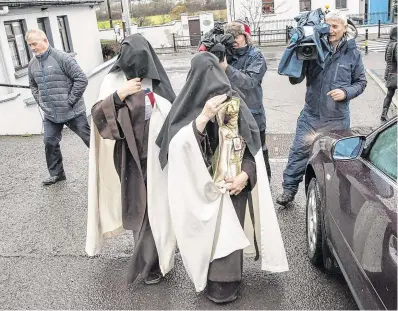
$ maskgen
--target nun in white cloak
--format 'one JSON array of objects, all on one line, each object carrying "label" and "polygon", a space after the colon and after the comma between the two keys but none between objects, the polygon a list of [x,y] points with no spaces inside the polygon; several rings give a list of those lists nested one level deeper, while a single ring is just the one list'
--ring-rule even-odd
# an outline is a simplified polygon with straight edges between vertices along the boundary
[{"label": "nun in white cloak", "polygon": [[[156,142],[160,149],[159,159],[162,167],[167,174],[167,186],[171,223],[168,224],[176,239],[184,265],[197,291],[202,291],[207,285],[207,297],[218,304],[236,300],[242,278],[243,250],[257,259],[261,259],[261,269],[272,272],[281,272],[289,270],[284,247],[272,200],[262,152],[259,130],[253,117],[238,93],[232,89],[231,85],[217,58],[212,53],[202,52],[193,58],[185,86],[175,100]],[[165,268],[168,264],[160,259],[160,265]]]},{"label": "nun in white cloak", "polygon": [[[166,181],[158,160],[159,149],[155,144],[156,138],[167,115],[175,96],[167,75],[157,56],[147,40],[138,34],[126,38],[123,42],[119,58],[102,83],[99,97],[92,109],[91,144],[89,160],[88,215],[86,249],[87,255],[94,256],[100,252],[104,237],[112,236],[124,230],[132,230],[134,237],[134,249],[127,275],[128,282],[133,282],[140,274],[144,279],[146,284],[157,284],[161,279],[158,253],[151,228],[151,218],[155,216],[149,212],[150,206],[156,205],[158,209],[168,209],[167,196],[162,190],[162,186]],[[170,250],[174,248],[175,243],[172,237]],[[158,235],[164,235],[161,231]]]}]

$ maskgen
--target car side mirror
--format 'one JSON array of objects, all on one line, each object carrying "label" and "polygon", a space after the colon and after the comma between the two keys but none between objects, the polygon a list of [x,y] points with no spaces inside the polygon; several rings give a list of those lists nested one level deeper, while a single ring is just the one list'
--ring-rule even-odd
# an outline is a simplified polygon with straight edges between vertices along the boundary
[{"label": "car side mirror", "polygon": [[355,136],[341,139],[336,142],[335,143],[332,149],[332,154],[333,160],[340,161],[344,161],[351,160],[355,159],[361,154],[365,144],[366,138],[365,136]]}]

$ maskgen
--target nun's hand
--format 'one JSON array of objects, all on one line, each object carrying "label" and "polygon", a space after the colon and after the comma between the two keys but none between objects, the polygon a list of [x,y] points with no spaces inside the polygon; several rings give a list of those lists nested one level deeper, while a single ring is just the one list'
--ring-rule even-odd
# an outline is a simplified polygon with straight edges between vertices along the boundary
[{"label": "nun's hand", "polygon": [[198,131],[202,133],[208,122],[217,114],[220,109],[224,107],[223,103],[227,100],[227,96],[228,95],[224,94],[222,95],[218,95],[208,100],[205,105],[201,113],[196,119],[196,126]]},{"label": "nun's hand", "polygon": [[225,57],[223,61],[223,62],[220,63],[220,65],[225,72],[228,66],[227,59],[226,57]]},{"label": "nun's hand", "polygon": [[119,97],[123,102],[125,98],[138,92],[141,91],[142,86],[141,85],[141,79],[139,78],[133,78],[135,79],[128,80],[121,88],[117,90],[117,93]]},{"label": "nun's hand", "polygon": [[218,112],[220,109],[224,107],[223,103],[227,100],[227,96],[228,95],[224,94],[222,95],[218,95],[208,100],[205,105],[202,111],[201,115],[203,115],[208,121],[212,119]]},{"label": "nun's hand", "polygon": [[247,173],[243,171],[241,173],[234,178],[228,178],[224,181],[227,183],[227,187],[226,187],[230,194],[231,195],[239,195],[244,188],[246,187],[249,177]]}]

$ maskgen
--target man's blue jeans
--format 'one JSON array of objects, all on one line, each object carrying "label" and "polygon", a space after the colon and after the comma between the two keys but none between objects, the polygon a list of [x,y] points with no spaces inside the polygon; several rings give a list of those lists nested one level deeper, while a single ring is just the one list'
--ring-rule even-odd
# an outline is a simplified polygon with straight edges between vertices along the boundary
[{"label": "man's blue jeans", "polygon": [[282,185],[285,192],[294,195],[297,193],[299,185],[303,179],[304,173],[305,175],[306,166],[310,156],[312,145],[316,137],[326,132],[333,130],[349,129],[350,125],[350,117],[348,116],[342,120],[331,120],[327,121],[323,120],[321,121],[318,116],[310,116],[307,112],[302,111],[297,121],[296,132],[292,147],[290,149],[288,161],[286,168],[283,174],[283,181]]}]

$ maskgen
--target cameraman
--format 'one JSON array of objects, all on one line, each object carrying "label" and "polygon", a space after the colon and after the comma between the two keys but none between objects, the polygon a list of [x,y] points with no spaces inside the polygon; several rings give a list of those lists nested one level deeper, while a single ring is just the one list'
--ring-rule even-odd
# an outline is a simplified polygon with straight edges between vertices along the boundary
[{"label": "cameraman", "polygon": [[267,66],[264,57],[259,49],[253,47],[250,32],[249,26],[241,22],[230,22],[224,26],[224,30],[225,34],[231,34],[235,39],[228,60],[224,60],[221,64],[227,75],[231,83],[235,85],[245,96],[244,100],[254,117],[259,128],[263,149],[263,154],[269,181],[271,177],[271,172],[269,160],[268,150],[266,146],[266,118],[263,103],[263,92],[261,84],[264,76],[267,70]]},{"label": "cameraman", "polygon": [[299,185],[303,178],[310,154],[313,141],[319,133],[335,130],[350,129],[350,121],[349,102],[364,92],[367,82],[361,55],[356,45],[355,38],[352,34],[353,30],[348,24],[347,17],[339,11],[335,10],[328,13],[325,18],[325,22],[330,25],[330,32],[328,38],[331,50],[326,59],[324,70],[315,61],[306,61],[301,78],[289,78],[292,84],[300,83],[307,77],[306,84],[307,88],[304,108],[299,117],[297,123],[296,134],[290,151],[287,165],[283,175],[283,193],[277,198],[276,202],[284,206],[293,201]]}]

